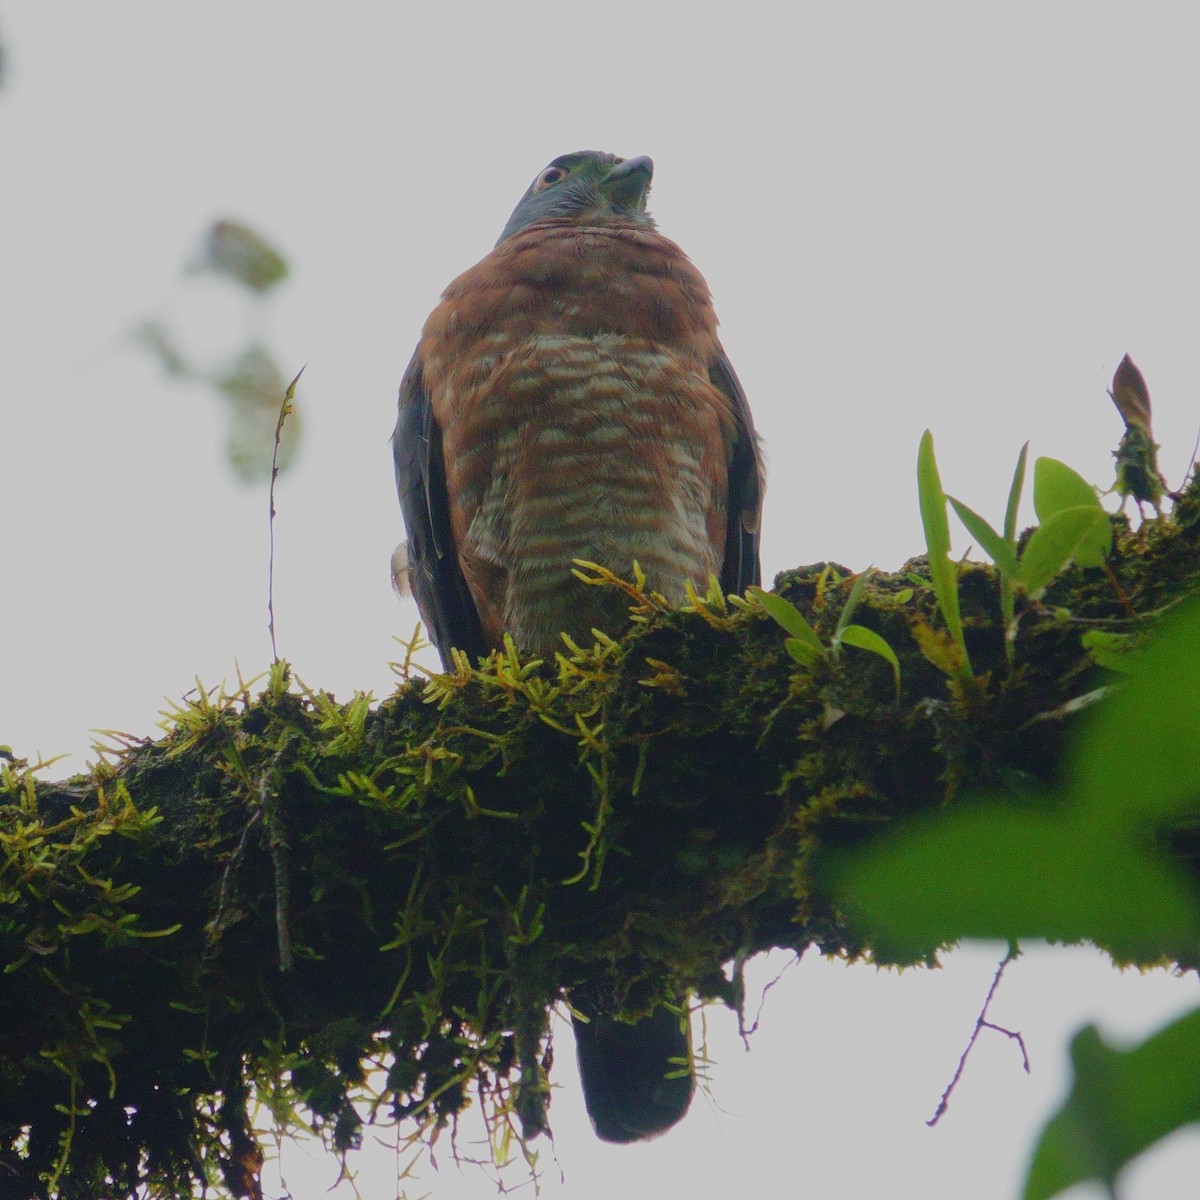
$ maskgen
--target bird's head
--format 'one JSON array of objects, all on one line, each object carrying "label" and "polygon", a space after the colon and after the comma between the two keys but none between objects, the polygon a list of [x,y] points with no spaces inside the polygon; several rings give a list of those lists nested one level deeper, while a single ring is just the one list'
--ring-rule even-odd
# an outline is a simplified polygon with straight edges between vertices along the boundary
[{"label": "bird's head", "polygon": [[616,218],[634,221],[652,228],[655,224],[645,208],[654,170],[652,160],[645,156],[628,159],[597,151],[581,151],[560,156],[545,167],[530,186],[513,212],[497,244],[530,225],[545,221],[604,224]]}]

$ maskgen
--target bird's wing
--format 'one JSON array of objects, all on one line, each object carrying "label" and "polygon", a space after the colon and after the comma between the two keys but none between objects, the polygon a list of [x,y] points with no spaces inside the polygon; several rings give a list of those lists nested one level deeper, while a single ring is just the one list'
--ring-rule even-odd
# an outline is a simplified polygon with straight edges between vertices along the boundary
[{"label": "bird's wing", "polygon": [[411,586],[423,620],[447,670],[451,667],[450,648],[457,647],[473,659],[487,652],[478,613],[464,579],[452,535],[441,434],[423,385],[419,348],[410,362],[400,386],[397,425],[392,439],[397,488],[408,540],[408,567]]},{"label": "bird's wing", "polygon": [[746,588],[761,582],[759,547],[763,484],[763,466],[760,448],[745,393],[724,351],[720,350],[709,368],[709,380],[729,399],[735,422],[735,439],[731,449],[728,471],[727,529],[721,583],[725,593],[742,594]]}]

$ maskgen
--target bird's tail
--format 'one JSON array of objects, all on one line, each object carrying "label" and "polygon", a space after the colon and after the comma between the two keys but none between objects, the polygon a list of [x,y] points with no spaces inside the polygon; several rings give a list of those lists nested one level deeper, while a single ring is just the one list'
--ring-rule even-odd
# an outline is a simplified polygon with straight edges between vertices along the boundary
[{"label": "bird's tail", "polygon": [[616,1020],[591,1009],[573,996],[572,1005],[587,1021],[573,1022],[579,1068],[587,1110],[597,1136],[606,1141],[622,1143],[656,1137],[680,1121],[690,1106],[695,1083],[686,995],[680,998],[679,1012],[663,1005],[635,1023]]}]

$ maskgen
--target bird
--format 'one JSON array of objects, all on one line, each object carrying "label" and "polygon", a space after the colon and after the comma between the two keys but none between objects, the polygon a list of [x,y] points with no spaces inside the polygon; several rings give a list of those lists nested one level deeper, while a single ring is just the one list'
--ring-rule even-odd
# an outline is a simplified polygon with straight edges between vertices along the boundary
[{"label": "bird", "polygon": [[[520,653],[553,659],[565,636],[590,646],[593,628],[616,635],[629,623],[628,600],[616,589],[583,586],[571,573],[580,559],[627,578],[635,561],[651,587],[671,603],[683,603],[689,582],[703,589],[710,576],[737,595],[760,582],[759,539],[764,479],[763,458],[744,391],[717,336],[717,323],[707,283],[679,246],[661,234],[646,207],[654,170],[652,159],[581,150],[555,158],[539,173],[517,204],[491,252],[449,284],[427,320],[402,380],[393,443],[395,474],[408,545],[392,569],[405,577],[446,670],[453,669],[453,648],[478,659],[511,638]],[[634,1023],[618,1020],[581,996],[572,998],[577,1056],[587,1110],[597,1136],[608,1142],[630,1142],[659,1135],[683,1119],[695,1090],[685,994]]]}]

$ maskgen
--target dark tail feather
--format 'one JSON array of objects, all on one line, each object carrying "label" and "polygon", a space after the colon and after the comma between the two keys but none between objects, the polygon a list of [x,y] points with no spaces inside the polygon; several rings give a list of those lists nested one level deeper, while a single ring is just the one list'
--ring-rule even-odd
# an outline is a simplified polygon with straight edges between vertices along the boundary
[{"label": "dark tail feather", "polygon": [[574,1022],[574,1035],[586,1106],[597,1136],[605,1141],[623,1143],[654,1137],[674,1126],[687,1112],[695,1089],[689,1025],[685,1016],[661,1006],[635,1024],[613,1020],[580,1007],[573,997],[576,1008],[590,1020]]}]

